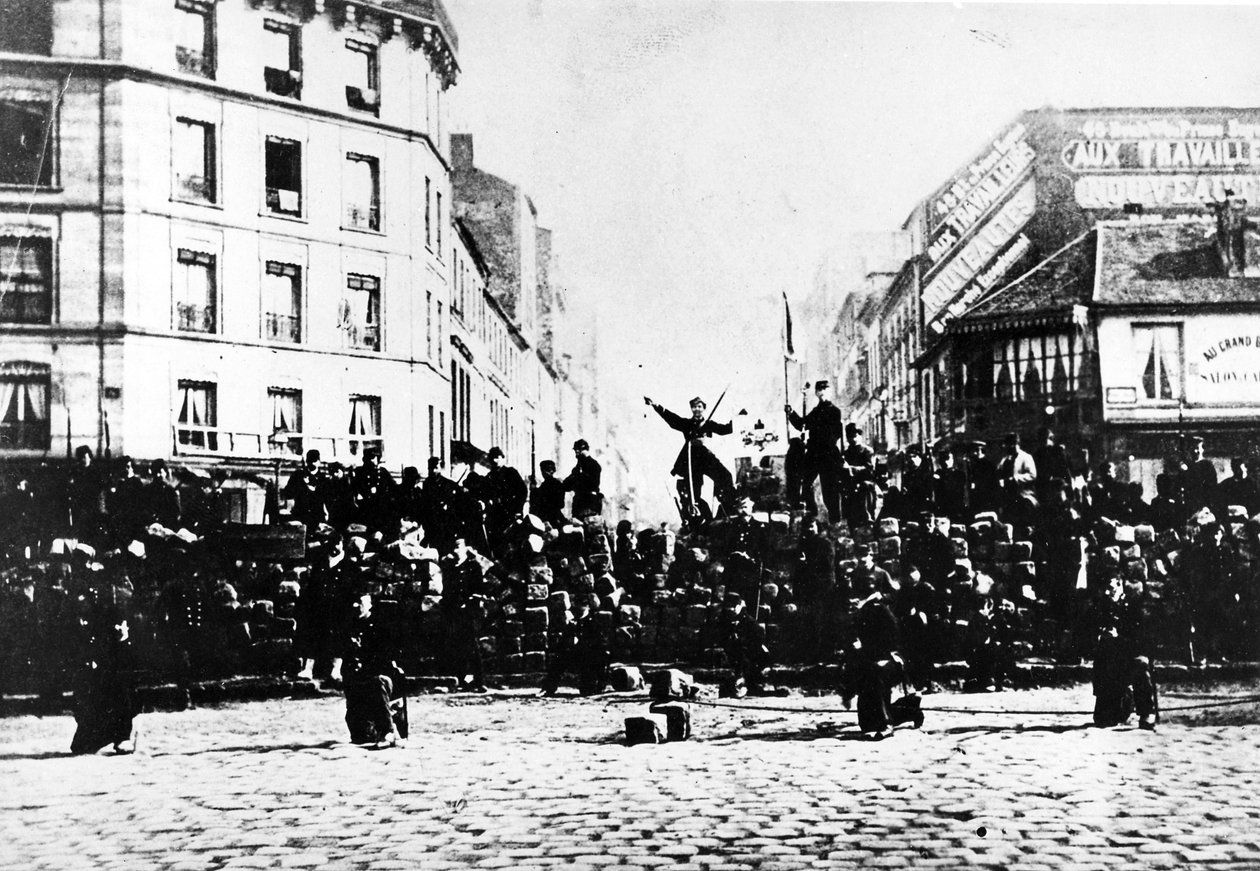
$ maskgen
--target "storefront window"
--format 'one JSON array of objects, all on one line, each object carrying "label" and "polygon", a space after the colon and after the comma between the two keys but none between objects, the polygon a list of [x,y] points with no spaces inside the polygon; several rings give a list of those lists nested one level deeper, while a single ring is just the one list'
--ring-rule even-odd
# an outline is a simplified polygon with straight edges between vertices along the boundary
[{"label": "storefront window", "polygon": [[1133,330],[1138,382],[1141,386],[1142,398],[1147,401],[1175,401],[1182,397],[1181,325],[1134,325]]}]

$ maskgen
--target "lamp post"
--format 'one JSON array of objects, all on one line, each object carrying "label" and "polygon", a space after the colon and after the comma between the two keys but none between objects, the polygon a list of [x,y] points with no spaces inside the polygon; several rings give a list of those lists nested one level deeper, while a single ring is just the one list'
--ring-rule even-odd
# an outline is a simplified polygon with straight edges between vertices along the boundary
[{"label": "lamp post", "polygon": [[875,447],[878,452],[887,453],[888,444],[886,430],[887,409],[886,411],[888,389],[885,384],[877,388],[872,396],[871,401],[878,403],[879,425],[879,438]]}]

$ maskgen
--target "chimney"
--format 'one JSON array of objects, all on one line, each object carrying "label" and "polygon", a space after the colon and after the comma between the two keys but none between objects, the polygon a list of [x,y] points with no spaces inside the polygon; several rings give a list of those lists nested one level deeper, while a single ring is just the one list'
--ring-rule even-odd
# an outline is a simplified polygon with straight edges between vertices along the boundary
[{"label": "chimney", "polygon": [[1246,230],[1254,226],[1246,217],[1247,199],[1235,195],[1234,191],[1227,189],[1225,199],[1211,204],[1216,220],[1216,249],[1223,271],[1227,277],[1243,277],[1246,264]]},{"label": "chimney", "polygon": [[473,135],[469,133],[453,133],[450,139],[450,152],[452,167],[456,169],[471,169],[474,164]]}]

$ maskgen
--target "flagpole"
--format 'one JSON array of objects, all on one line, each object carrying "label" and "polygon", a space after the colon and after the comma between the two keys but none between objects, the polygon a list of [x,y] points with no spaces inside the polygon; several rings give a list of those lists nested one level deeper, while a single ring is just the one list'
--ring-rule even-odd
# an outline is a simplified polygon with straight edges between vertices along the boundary
[{"label": "flagpole", "polygon": [[783,379],[785,403],[784,402],[785,412],[784,418],[785,428],[784,445],[788,444],[791,438],[790,397],[788,364],[794,352],[791,333],[791,320],[790,309],[785,290],[783,295],[785,317],[781,331],[781,337],[783,341]]}]

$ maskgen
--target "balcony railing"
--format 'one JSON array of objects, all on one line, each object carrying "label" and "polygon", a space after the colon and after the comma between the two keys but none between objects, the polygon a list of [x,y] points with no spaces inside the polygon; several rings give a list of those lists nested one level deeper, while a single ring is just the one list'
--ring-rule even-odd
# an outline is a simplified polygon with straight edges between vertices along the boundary
[{"label": "balcony railing", "polygon": [[212,306],[183,303],[176,303],[176,327],[179,331],[209,333],[216,333],[216,325],[215,312]]},{"label": "balcony railing", "polygon": [[324,460],[348,461],[361,456],[364,447],[383,448],[383,440],[378,436],[321,435],[287,432],[279,443],[272,433],[238,431],[176,423],[172,425],[173,452],[180,455],[222,456],[257,460],[294,457],[300,457],[305,450],[314,449],[319,450]]},{"label": "balcony railing", "polygon": [[183,73],[209,78],[213,78],[214,72],[213,60],[202,51],[182,46],[176,46],[176,60],[178,68]]},{"label": "balcony railing", "polygon": [[0,322],[12,324],[47,324],[51,322],[51,295],[47,292],[36,293],[18,292],[11,290],[5,291],[0,287]]},{"label": "balcony railing", "polygon": [[362,349],[380,351],[380,330],[378,325],[348,324],[343,329],[343,343],[345,347],[353,349]]},{"label": "balcony railing", "polygon": [[188,199],[209,202],[214,202],[214,186],[211,180],[202,175],[190,175],[177,175],[176,184],[176,196],[181,199]]},{"label": "balcony railing", "polygon": [[268,92],[281,96],[298,98],[300,92],[301,75],[300,71],[265,67],[264,72],[265,87]]},{"label": "balcony railing", "polygon": [[41,420],[20,422],[14,421],[0,423],[0,449],[13,450],[48,450],[51,443],[51,436],[49,420]]},{"label": "balcony railing", "polygon": [[266,194],[266,203],[269,211],[283,214],[296,215],[301,215],[301,194],[297,191],[275,188],[268,188]]},{"label": "balcony railing", "polygon": [[345,227],[353,229],[378,231],[379,227],[379,208],[375,206],[349,205],[346,208]]},{"label": "balcony railing", "polygon": [[296,315],[273,313],[268,312],[264,317],[264,337],[270,341],[293,343],[301,343],[301,318]]}]

